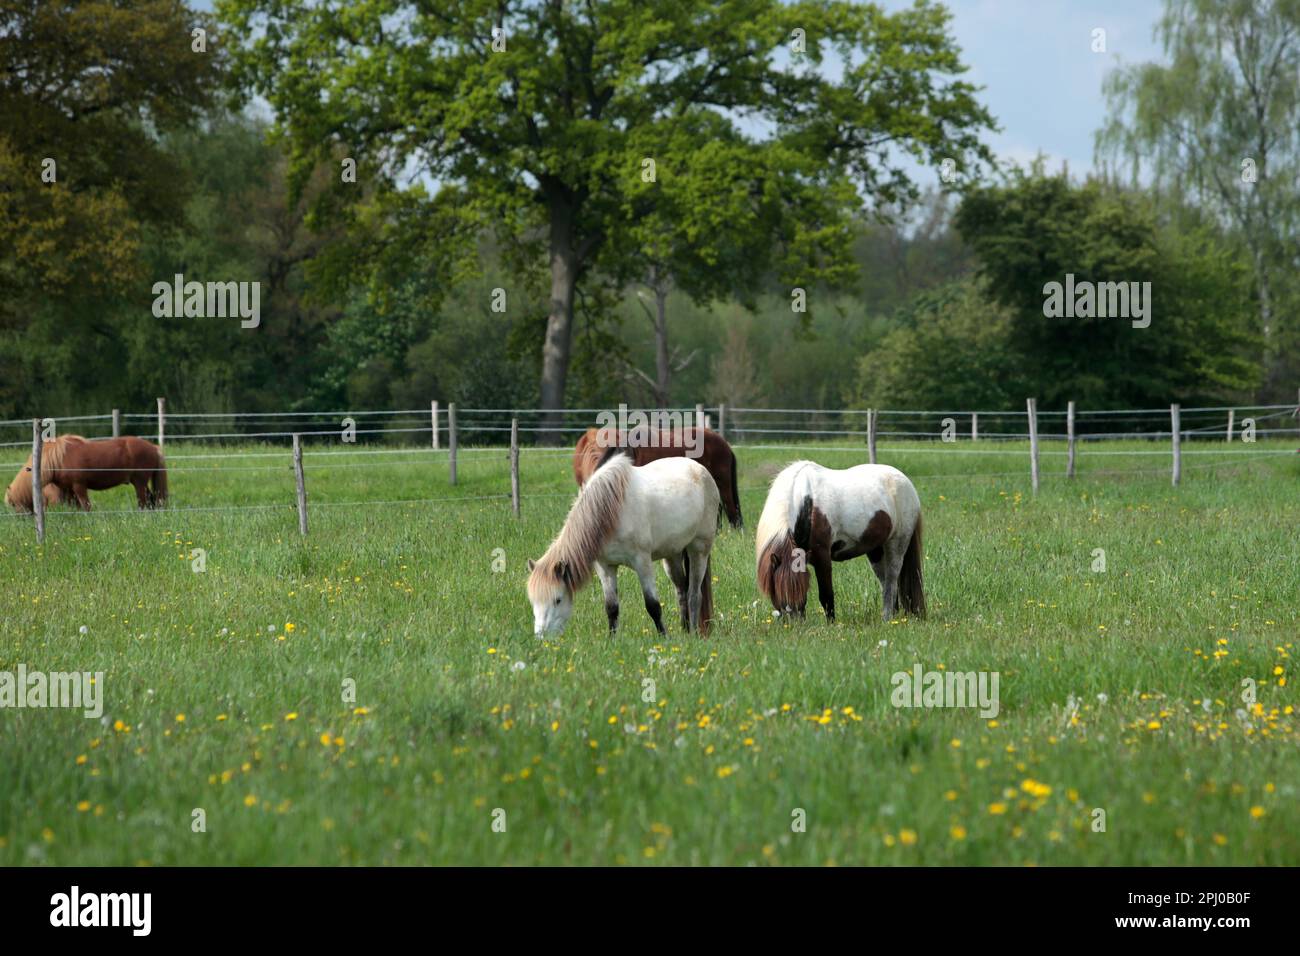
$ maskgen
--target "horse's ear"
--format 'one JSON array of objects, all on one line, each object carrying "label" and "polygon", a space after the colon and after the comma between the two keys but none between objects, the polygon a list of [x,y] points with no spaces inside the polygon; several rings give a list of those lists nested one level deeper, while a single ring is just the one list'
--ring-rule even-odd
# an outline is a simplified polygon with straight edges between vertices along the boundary
[{"label": "horse's ear", "polygon": [[571,568],[568,562],[558,562],[556,566],[556,575],[558,579],[566,583],[572,582],[572,573]]},{"label": "horse's ear", "polygon": [[531,572],[536,566],[536,562],[531,558],[526,561],[528,571]]}]

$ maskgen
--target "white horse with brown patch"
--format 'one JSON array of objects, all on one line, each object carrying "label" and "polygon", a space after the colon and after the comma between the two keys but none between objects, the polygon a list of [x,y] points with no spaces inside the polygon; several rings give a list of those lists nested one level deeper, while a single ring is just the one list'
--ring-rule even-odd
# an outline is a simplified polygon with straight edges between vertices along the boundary
[{"label": "white horse with brown patch", "polygon": [[758,525],[756,547],[758,587],[779,612],[804,614],[810,582],[809,567],[816,573],[819,599],[829,621],[835,617],[832,563],[866,555],[883,588],[882,615],[886,623],[901,609],[907,614],[923,617],[926,609],[922,573],[922,519],[919,497],[909,478],[893,467],[867,464],[841,470],[827,468],[810,461],[795,461],[780,472],[773,481]]},{"label": "white horse with brown patch", "polygon": [[529,560],[528,594],[534,610],[535,634],[560,633],[572,614],[574,594],[590,580],[593,568],[601,581],[610,631],[617,631],[619,612],[616,575],[618,566],[630,566],[638,576],[647,610],[660,634],[666,634],[656,587],[654,562],[661,559],[676,589],[684,629],[707,634],[713,614],[709,557],[717,531],[719,492],[708,470],[689,458],[664,458],[636,468],[624,449],[611,449],[578,495],[559,534],[538,561]]}]

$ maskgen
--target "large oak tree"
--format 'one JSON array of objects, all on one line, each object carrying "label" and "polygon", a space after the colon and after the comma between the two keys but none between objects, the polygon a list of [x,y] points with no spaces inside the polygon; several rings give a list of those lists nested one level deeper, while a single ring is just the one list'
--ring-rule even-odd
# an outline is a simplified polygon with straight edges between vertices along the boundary
[{"label": "large oak tree", "polygon": [[[967,169],[988,157],[977,136],[993,123],[966,82],[944,8],[923,2],[896,14],[844,0],[729,0],[350,0],[220,0],[243,89],[270,101],[301,176],[322,162],[354,157],[369,188],[337,191],[344,216],[420,235],[415,242],[390,234],[373,263],[381,273],[403,249],[434,258],[457,255],[442,235],[462,235],[468,222],[487,227],[523,261],[544,255],[549,271],[549,303],[542,348],[541,403],[558,425],[570,360],[576,289],[586,276],[626,272],[628,210],[652,211],[642,173],[656,154],[655,130],[702,130],[696,145],[709,146],[708,123],[670,122],[703,110],[722,119],[732,137],[797,158],[794,163],[756,163],[758,174],[796,166],[807,187],[841,192],[846,181],[856,187],[856,201],[894,203],[914,191],[899,159],[903,151],[934,165],[948,157]],[[410,262],[440,271],[448,266],[415,258]],[[750,186],[758,198],[766,188],[760,178]]]}]

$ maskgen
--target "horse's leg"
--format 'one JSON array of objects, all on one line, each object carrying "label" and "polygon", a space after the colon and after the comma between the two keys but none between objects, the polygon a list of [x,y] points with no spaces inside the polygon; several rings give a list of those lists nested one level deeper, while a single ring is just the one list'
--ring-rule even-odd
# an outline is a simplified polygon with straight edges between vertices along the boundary
[{"label": "horse's leg", "polygon": [[655,577],[655,565],[649,554],[638,556],[634,569],[639,579],[642,589],[646,609],[653,621],[659,634],[666,635],[666,631],[662,620],[662,611],[660,602],[658,598]]},{"label": "horse's leg", "polygon": [[812,551],[811,557],[816,577],[818,589],[818,596],[828,622],[833,622],[835,618],[835,612],[832,567],[832,561],[829,550],[817,548]]},{"label": "horse's leg", "polygon": [[602,586],[605,607],[609,624],[609,630],[612,636],[617,631],[619,619],[619,602],[617,590],[617,566],[608,566],[601,562],[597,561],[594,565]]},{"label": "horse's leg", "polygon": [[78,505],[82,510],[87,512],[91,511],[91,503],[88,494],[87,486],[83,483],[74,483],[72,487],[72,493]]},{"label": "horse's leg", "polygon": [[709,572],[708,551],[697,551],[690,555],[688,575],[689,630],[699,633],[701,624],[702,590],[705,575]]},{"label": "horse's leg", "polygon": [[148,478],[137,475],[132,478],[131,482],[135,489],[137,497],[137,504],[139,509],[146,509],[152,506],[151,497],[148,490]]},{"label": "horse's leg", "polygon": [[[882,553],[878,560],[871,561],[871,567],[882,587],[882,609],[883,619],[886,623],[890,620],[889,609],[889,583],[887,567],[887,557]],[[868,611],[868,621],[871,619]]]},{"label": "horse's leg", "polygon": [[883,595],[882,600],[882,620],[887,623],[897,614],[899,583],[904,552],[887,544],[880,564],[882,569],[876,573],[881,577]]},{"label": "horse's leg", "polygon": [[670,558],[664,559],[664,566],[677,592],[682,629],[690,631],[690,620],[688,598],[688,582],[686,564],[682,555],[676,555]]}]

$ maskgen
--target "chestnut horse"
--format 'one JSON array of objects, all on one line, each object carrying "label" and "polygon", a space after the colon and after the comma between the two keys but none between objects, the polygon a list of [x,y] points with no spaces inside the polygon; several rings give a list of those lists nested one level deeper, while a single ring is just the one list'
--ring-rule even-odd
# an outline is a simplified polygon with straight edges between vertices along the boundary
[{"label": "chestnut horse", "polygon": [[[163,505],[167,497],[167,479],[163,455],[155,445],[133,436],[94,441],[75,435],[65,435],[42,445],[42,496],[47,504],[74,502],[84,511],[92,510],[88,490],[102,490],[128,483],[134,485],[139,508],[153,508]],[[9,486],[5,495],[5,503],[20,512],[30,512],[33,506],[31,481],[32,461],[30,457]]]},{"label": "chestnut horse", "polygon": [[[610,429],[589,428],[578,440],[574,450],[573,469],[576,482],[581,489],[610,448],[626,448],[636,466],[642,466],[652,461],[670,457],[690,457],[686,451],[699,447],[695,427],[670,432],[660,430],[647,435],[640,434],[635,445],[630,444],[626,433]],[[712,476],[718,488],[721,504],[732,527],[739,529],[743,524],[737,484],[737,465],[733,450],[723,437],[712,430],[704,429],[701,455],[696,459]]]}]

